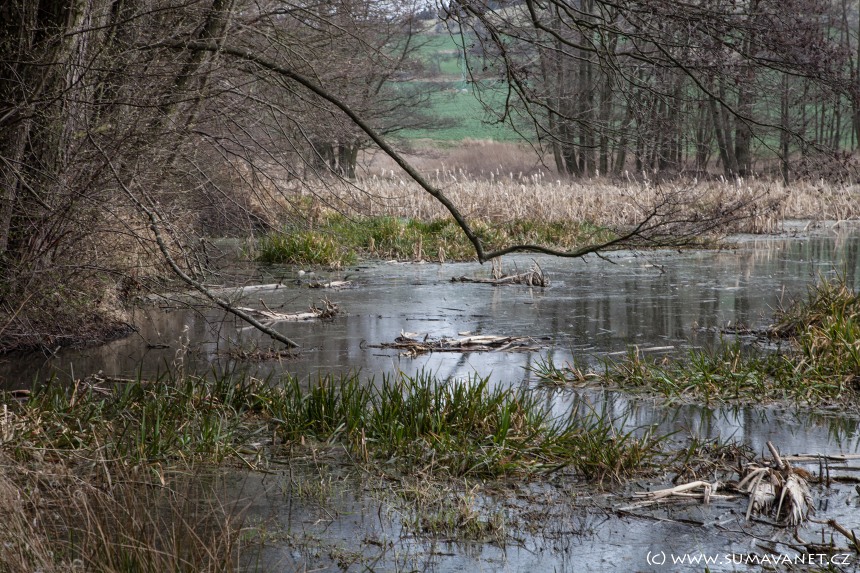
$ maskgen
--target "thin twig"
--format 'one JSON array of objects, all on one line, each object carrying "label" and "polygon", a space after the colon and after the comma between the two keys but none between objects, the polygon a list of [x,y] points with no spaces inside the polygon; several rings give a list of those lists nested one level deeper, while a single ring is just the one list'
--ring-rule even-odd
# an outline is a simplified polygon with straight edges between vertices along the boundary
[{"label": "thin twig", "polygon": [[150,219],[150,228],[154,234],[156,242],[164,258],[175,274],[184,282],[192,287],[218,306],[241,319],[272,338],[292,348],[298,348],[299,344],[273,329],[266,326],[247,313],[235,307],[225,300],[215,295],[200,282],[192,278],[180,268],[170,253],[160,231],[160,227],[163,223],[160,215],[154,207],[148,208],[137,198],[120,176],[109,157],[93,138],[91,134],[87,134],[90,140],[103,157],[121,188],[138,209]]}]

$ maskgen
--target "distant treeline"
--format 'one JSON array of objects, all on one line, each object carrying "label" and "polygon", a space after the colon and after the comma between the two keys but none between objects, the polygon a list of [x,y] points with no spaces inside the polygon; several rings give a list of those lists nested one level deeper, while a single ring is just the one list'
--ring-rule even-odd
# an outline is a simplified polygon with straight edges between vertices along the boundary
[{"label": "distant treeline", "polygon": [[467,29],[472,42],[466,51],[476,84],[510,89],[509,105],[498,113],[527,115],[534,121],[538,138],[550,148],[559,171],[577,176],[620,173],[627,169],[703,172],[717,164],[727,176],[742,176],[769,171],[786,179],[799,176],[844,176],[853,172],[851,154],[860,144],[860,20],[857,0],[708,0],[681,3],[669,0],[612,1],[592,0],[527,0],[520,2],[451,2],[444,13],[455,34]]}]

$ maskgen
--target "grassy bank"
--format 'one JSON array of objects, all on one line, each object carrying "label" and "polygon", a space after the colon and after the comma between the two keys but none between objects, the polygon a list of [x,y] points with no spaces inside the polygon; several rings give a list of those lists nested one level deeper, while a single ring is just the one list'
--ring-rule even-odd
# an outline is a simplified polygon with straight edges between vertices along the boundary
[{"label": "grassy bank", "polygon": [[[475,259],[474,248],[452,219],[438,219],[427,222],[414,219],[382,216],[348,218],[337,213],[319,218],[310,229],[288,228],[281,232],[268,235],[259,242],[257,260],[268,263],[323,265],[337,267],[352,263],[360,257],[368,257],[386,259],[443,261]],[[614,236],[609,230],[584,222],[545,221],[520,219],[494,224],[478,220],[474,225],[475,231],[488,247],[494,248],[516,243],[556,245],[561,248],[570,249],[591,242],[606,241]]]},{"label": "grassy bank", "polygon": [[[635,472],[658,452],[658,441],[617,432],[610,417],[593,412],[575,412],[557,419],[548,412],[540,395],[530,391],[491,387],[487,378],[445,381],[429,375],[385,377],[380,384],[354,376],[326,377],[307,385],[290,376],[276,384],[247,377],[224,376],[212,378],[168,377],[154,381],[126,381],[118,384],[102,381],[78,382],[72,387],[54,382],[33,391],[25,400],[4,395],[3,452],[18,460],[30,460],[40,452],[51,451],[98,459],[122,460],[128,465],[219,463],[231,460],[253,468],[308,440],[342,446],[369,464],[377,459],[406,467],[432,457],[437,473],[489,477],[569,467],[585,479],[618,479]],[[605,465],[597,460],[611,451]]]},{"label": "grassy bank", "polygon": [[[561,417],[551,415],[541,394],[522,389],[493,388],[486,378],[444,381],[428,375],[388,377],[377,384],[351,376],[322,378],[308,385],[289,377],[276,384],[252,378],[228,376],[205,378],[174,375],[155,380],[108,380],[92,377],[69,386],[55,381],[26,392],[0,394],[0,497],[5,528],[0,529],[0,570],[195,571],[235,571],[241,556],[258,537],[245,529],[241,516],[218,504],[211,468],[219,464],[263,471],[275,462],[287,463],[302,452],[346,452],[345,463],[356,464],[372,474],[409,476],[419,467],[424,478],[484,480],[505,476],[531,476],[563,470],[590,481],[615,481],[649,470],[663,453],[663,440],[646,432],[622,432],[608,415],[592,411],[575,411]],[[417,513],[410,528],[420,531],[441,531],[465,513],[448,509],[431,514]]]},{"label": "grassy bank", "polygon": [[654,392],[673,398],[701,401],[732,401],[749,403],[767,401],[791,401],[816,404],[837,403],[843,407],[860,402],[860,296],[840,279],[821,282],[809,290],[807,298],[778,313],[776,323],[767,330],[755,334],[762,338],[783,341],[779,352],[764,351],[734,343],[725,343],[715,351],[691,350],[684,360],[647,359],[634,350],[622,361],[605,361],[603,371],[588,371],[571,364],[561,367],[550,362],[542,362],[534,371],[547,383],[564,385],[594,382],[640,391]]}]

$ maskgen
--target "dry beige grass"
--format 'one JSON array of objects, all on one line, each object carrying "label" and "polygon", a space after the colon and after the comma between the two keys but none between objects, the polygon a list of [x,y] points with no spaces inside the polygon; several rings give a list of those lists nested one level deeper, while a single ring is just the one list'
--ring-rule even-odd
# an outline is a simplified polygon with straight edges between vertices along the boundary
[{"label": "dry beige grass", "polygon": [[[137,473],[118,463],[102,460],[89,466],[91,460],[41,462],[33,464],[20,463],[4,453],[0,457],[0,540],[0,571],[40,571],[44,572],[97,571],[108,573],[128,571],[191,571],[228,572],[238,570],[241,524],[239,515],[232,515],[216,501],[206,498],[207,479],[192,475],[178,480],[180,489],[162,485],[147,473]],[[51,452],[44,457],[59,458],[62,454]]]},{"label": "dry beige grass", "polygon": [[[530,219],[544,221],[588,221],[605,226],[626,226],[636,224],[656,205],[670,195],[682,198],[691,211],[722,205],[747,204],[744,225],[733,229],[737,231],[764,232],[774,231],[786,215],[786,190],[772,183],[732,184],[723,182],[677,183],[654,185],[647,181],[618,184],[603,180],[577,181],[550,180],[540,173],[529,176],[502,173],[487,180],[476,180],[464,174],[440,171],[431,178],[432,182],[443,190],[468,219],[492,222],[519,219]],[[303,190],[302,194],[316,196],[338,210],[361,215],[384,215],[431,220],[448,216],[442,206],[413,182],[391,172],[386,176],[374,175],[356,185],[340,183]],[[799,212],[803,203],[794,199],[792,215]]]},{"label": "dry beige grass", "polygon": [[[860,186],[842,186],[821,181],[796,183],[787,188],[780,183],[765,179],[729,180],[720,177],[704,180],[695,179],[655,182],[646,174],[629,174],[621,181],[598,178],[583,180],[561,179],[539,161],[533,149],[520,144],[468,141],[452,149],[429,148],[406,154],[406,158],[451,199],[468,219],[492,222],[519,219],[532,219],[544,221],[587,221],[606,226],[628,226],[636,223],[667,195],[682,200],[690,213],[706,211],[716,206],[746,205],[743,218],[727,231],[764,233],[778,231],[781,222],[788,219],[844,220],[860,218]],[[285,183],[271,180],[259,197],[280,197],[266,212],[273,215],[281,206],[294,213],[293,207],[300,206],[299,213],[313,220],[330,209],[354,215],[384,215],[430,220],[449,216],[440,204],[411,180],[388,158],[378,154],[365,157],[363,174],[356,182],[334,181],[301,184],[295,180]]]},{"label": "dry beige grass", "polygon": [[[490,222],[530,219],[545,221],[586,221],[613,227],[635,224],[667,195],[684,202],[689,213],[704,212],[716,206],[747,205],[743,220],[727,230],[763,233],[776,231],[783,220],[793,219],[842,220],[860,218],[860,185],[848,186],[819,181],[800,181],[786,188],[782,183],[767,179],[729,180],[721,177],[656,182],[652,175],[628,173],[622,181],[603,178],[577,180],[557,177],[532,148],[518,143],[468,140],[453,148],[424,147],[405,151],[404,157],[449,197],[468,219]],[[265,179],[246,177],[232,181],[233,193],[240,197],[236,202],[249,207],[271,226],[298,215],[313,221],[331,210],[353,215],[384,215],[432,220],[449,216],[440,204],[416,184],[386,156],[376,153],[364,155],[360,179],[352,182],[332,180],[311,182],[272,175]]]}]

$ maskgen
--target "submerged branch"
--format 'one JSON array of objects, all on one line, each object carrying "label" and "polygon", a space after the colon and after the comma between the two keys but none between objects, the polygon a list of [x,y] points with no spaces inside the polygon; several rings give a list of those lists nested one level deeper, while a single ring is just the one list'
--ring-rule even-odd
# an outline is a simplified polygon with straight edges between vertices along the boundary
[{"label": "submerged branch", "polygon": [[528,286],[535,286],[544,287],[548,286],[549,281],[538,264],[536,262],[531,269],[524,273],[509,275],[504,275],[499,272],[499,276],[494,276],[491,278],[473,278],[464,276],[456,277],[452,277],[451,282],[490,284],[494,286],[516,284],[524,284]]}]

